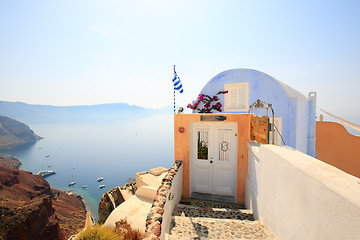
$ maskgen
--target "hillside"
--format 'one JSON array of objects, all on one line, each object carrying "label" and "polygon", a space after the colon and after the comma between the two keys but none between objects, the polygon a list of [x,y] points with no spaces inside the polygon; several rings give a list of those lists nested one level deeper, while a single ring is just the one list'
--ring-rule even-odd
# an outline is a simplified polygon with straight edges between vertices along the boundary
[{"label": "hillside", "polygon": [[0,166],[14,169],[19,169],[22,163],[17,159],[13,157],[6,156],[0,155]]},{"label": "hillside", "polygon": [[38,136],[27,126],[27,125],[16,120],[4,116],[0,116],[0,147],[4,147],[8,146],[21,144],[34,142],[42,138]]},{"label": "hillside", "polygon": [[51,189],[49,184],[42,176],[34,175],[30,172],[2,167],[0,165],[0,239],[59,239],[64,240],[77,232],[85,226],[86,209],[82,199],[77,196],[59,190]]},{"label": "hillside", "polygon": [[163,113],[171,113],[171,107],[166,107],[162,109],[150,109],[124,103],[117,103],[94,105],[70,106],[33,105],[20,102],[12,102],[0,101],[0,115],[7,116],[28,124],[37,123],[69,122],[89,122],[109,120],[114,120],[118,121],[123,118],[144,117],[154,114]]},{"label": "hillside", "polygon": [[63,232],[60,230],[59,221],[52,206],[51,196],[53,195],[49,185],[42,176],[33,175],[29,172],[2,167],[0,167],[0,210],[1,214],[0,223],[0,239],[64,239]]}]

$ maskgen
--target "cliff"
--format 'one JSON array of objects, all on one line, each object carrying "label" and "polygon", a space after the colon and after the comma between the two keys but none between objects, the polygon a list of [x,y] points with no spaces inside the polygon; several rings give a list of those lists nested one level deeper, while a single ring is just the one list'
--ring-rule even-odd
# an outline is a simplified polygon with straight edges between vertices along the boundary
[{"label": "cliff", "polygon": [[6,156],[0,155],[0,166],[14,169],[19,169],[19,168],[22,163],[17,159],[13,157]]},{"label": "cliff", "polygon": [[114,188],[107,192],[103,194],[99,204],[98,211],[99,219],[99,223],[104,223],[112,211],[119,205],[123,202],[125,201],[120,191],[119,187],[114,187]]},{"label": "cliff", "polygon": [[63,239],[77,232],[77,230],[84,227],[85,223],[85,207],[81,199],[58,190],[51,189],[49,184],[42,176],[34,175],[28,172],[4,167],[0,167],[0,239],[40,239]]},{"label": "cliff", "polygon": [[27,125],[16,120],[4,116],[0,116],[0,147],[2,147],[14,145],[34,142],[40,139],[42,138],[38,136],[27,126]]},{"label": "cliff", "polygon": [[53,202],[53,207],[57,216],[59,220],[60,228],[66,237],[67,238],[78,233],[79,229],[84,228],[86,219],[86,207],[81,197],[75,194],[69,193],[54,189],[51,189],[53,196],[52,198]]},{"label": "cliff", "polygon": [[2,167],[0,167],[0,211],[1,215],[0,222],[0,239],[16,239],[20,240],[25,239],[65,239],[59,227],[59,221],[52,206],[52,193],[49,185],[42,176],[33,175],[29,172]]}]

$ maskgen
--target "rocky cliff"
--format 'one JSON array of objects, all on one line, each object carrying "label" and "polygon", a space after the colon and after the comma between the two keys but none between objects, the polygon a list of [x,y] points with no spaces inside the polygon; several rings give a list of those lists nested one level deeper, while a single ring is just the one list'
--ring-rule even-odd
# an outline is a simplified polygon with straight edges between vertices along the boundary
[{"label": "rocky cliff", "polygon": [[103,194],[99,204],[98,211],[99,219],[99,223],[104,223],[112,211],[119,205],[123,202],[125,201],[120,191],[119,187],[114,187],[114,188],[107,192]]},{"label": "rocky cliff", "polygon": [[20,240],[25,239],[64,239],[64,236],[59,227],[59,221],[52,206],[52,193],[49,185],[42,176],[33,175],[29,172],[2,167],[0,167],[0,212],[1,216],[0,221],[0,239],[16,239]]},{"label": "rocky cliff", "polygon": [[0,147],[8,146],[27,143],[34,142],[40,139],[42,138],[38,136],[27,126],[27,125],[16,120],[4,116],[0,116]]},{"label": "rocky cliff", "polygon": [[86,210],[83,201],[75,196],[55,189],[51,189],[49,184],[42,176],[34,175],[29,172],[2,167],[0,167],[0,239],[40,239],[64,239],[75,233],[85,225],[85,220]]},{"label": "rocky cliff", "polygon": [[51,189],[53,196],[52,198],[53,202],[53,207],[57,216],[59,220],[60,228],[66,237],[67,238],[73,235],[78,233],[80,229],[84,228],[86,219],[86,207],[82,199],[79,195],[73,193],[69,193],[61,191],[55,189]]},{"label": "rocky cliff", "polygon": [[19,169],[19,168],[22,163],[17,159],[13,157],[6,156],[0,155],[0,166],[1,166],[14,169]]}]

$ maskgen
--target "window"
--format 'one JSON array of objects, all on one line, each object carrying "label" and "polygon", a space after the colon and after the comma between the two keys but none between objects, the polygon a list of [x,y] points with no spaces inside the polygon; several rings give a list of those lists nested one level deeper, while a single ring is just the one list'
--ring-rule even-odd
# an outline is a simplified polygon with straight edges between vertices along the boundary
[{"label": "window", "polygon": [[225,84],[223,89],[228,91],[228,92],[224,97],[224,111],[227,112],[233,112],[248,111],[249,107],[248,85],[248,81],[243,83],[229,84]]},{"label": "window", "polygon": [[208,160],[208,142],[209,132],[206,130],[199,130],[201,131],[197,131],[197,153],[198,157],[196,157],[200,160]]}]

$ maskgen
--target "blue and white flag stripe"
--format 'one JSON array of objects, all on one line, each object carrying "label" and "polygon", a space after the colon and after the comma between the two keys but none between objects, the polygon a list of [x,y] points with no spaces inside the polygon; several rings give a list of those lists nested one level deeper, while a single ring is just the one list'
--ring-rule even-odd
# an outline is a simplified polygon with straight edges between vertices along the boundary
[{"label": "blue and white flag stripe", "polygon": [[175,70],[175,65],[174,67],[174,77],[172,81],[173,81],[174,85],[174,90],[178,90],[181,93],[183,93],[183,90],[180,78],[178,76]]}]

